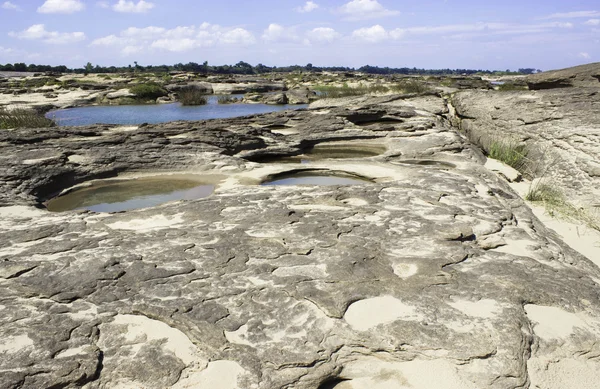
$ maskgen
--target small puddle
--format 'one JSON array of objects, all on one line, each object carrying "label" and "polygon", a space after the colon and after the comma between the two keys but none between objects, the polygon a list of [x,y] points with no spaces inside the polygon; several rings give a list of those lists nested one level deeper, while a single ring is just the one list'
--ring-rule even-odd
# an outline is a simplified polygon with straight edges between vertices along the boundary
[{"label": "small puddle", "polygon": [[178,200],[190,200],[208,197],[214,191],[215,185],[206,183],[196,179],[173,178],[163,177],[144,178],[121,180],[111,180],[94,182],[89,186],[73,190],[63,195],[50,200],[46,205],[47,209],[52,212],[62,212],[74,210],[89,210],[95,212],[118,212],[155,206],[166,202]]},{"label": "small puddle", "polygon": [[456,165],[448,162],[432,160],[401,160],[399,161],[393,161],[390,163],[397,165],[407,165],[428,166],[435,167],[443,169],[452,169],[456,168]]},{"label": "small puddle", "polygon": [[385,153],[387,149],[382,146],[365,146],[359,147],[327,145],[317,145],[301,154],[293,156],[257,156],[251,159],[253,162],[266,163],[307,163],[329,159],[344,159],[367,158],[377,156]]},{"label": "small puddle", "polygon": [[315,171],[302,171],[298,172],[284,173],[275,176],[260,185],[268,186],[291,185],[315,185],[324,186],[347,185],[363,185],[368,183],[372,183],[372,181],[362,177],[342,172],[326,171],[321,172]]}]

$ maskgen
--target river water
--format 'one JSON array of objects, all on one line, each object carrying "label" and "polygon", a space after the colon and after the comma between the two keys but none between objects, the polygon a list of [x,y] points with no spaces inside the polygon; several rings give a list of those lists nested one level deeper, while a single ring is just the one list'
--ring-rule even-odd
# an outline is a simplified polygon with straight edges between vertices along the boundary
[{"label": "river water", "polygon": [[[208,104],[200,106],[183,106],[179,103],[152,105],[91,106],[49,111],[45,116],[52,119],[60,126],[70,126],[89,125],[99,123],[132,125],[144,123],[160,123],[179,120],[196,120],[219,119],[274,112],[289,109],[307,108],[307,105],[275,105],[238,103],[228,104],[217,104],[218,96],[208,96]],[[231,97],[241,97],[235,94]]]}]

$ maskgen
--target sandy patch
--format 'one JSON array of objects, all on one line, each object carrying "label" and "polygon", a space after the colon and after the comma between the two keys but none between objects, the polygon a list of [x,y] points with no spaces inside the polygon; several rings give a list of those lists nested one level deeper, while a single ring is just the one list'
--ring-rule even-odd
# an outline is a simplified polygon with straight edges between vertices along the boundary
[{"label": "sandy patch", "polygon": [[600,365],[597,361],[573,359],[549,360],[541,358],[531,358],[527,364],[532,389],[597,389],[600,382]]},{"label": "sandy patch", "polygon": [[326,272],[327,266],[324,264],[320,264],[318,265],[310,265],[287,267],[280,267],[273,271],[273,275],[279,277],[304,276],[309,277],[313,279],[319,279],[326,278],[328,275],[327,270]]},{"label": "sandy patch", "polygon": [[34,344],[33,340],[29,338],[26,334],[12,337],[7,337],[0,340],[0,354],[8,353],[6,354],[16,353],[20,351],[25,348],[33,346]]},{"label": "sandy patch", "polygon": [[168,228],[181,224],[183,221],[181,213],[170,217],[163,215],[157,215],[144,219],[134,219],[127,221],[121,221],[106,225],[113,230],[129,230],[141,233]]},{"label": "sandy patch", "polygon": [[380,324],[390,323],[399,320],[419,321],[424,318],[419,314],[414,307],[410,306],[391,296],[382,296],[358,301],[350,305],[343,317],[353,329],[360,331],[365,331]]},{"label": "sandy patch", "polygon": [[482,318],[490,319],[496,317],[502,310],[497,301],[489,299],[483,299],[476,302],[473,302],[465,300],[455,300],[454,302],[450,302],[449,305],[463,313],[468,316]]},{"label": "sandy patch", "polygon": [[238,378],[246,372],[237,362],[221,360],[219,361],[210,362],[205,370],[188,377],[182,377],[177,384],[171,387],[173,389],[202,388],[211,389],[238,389]]},{"label": "sandy patch", "polygon": [[465,389],[475,389],[476,386],[462,378],[459,374],[456,366],[447,361],[441,360],[418,360],[406,362],[393,362],[383,361],[372,356],[349,363],[345,366],[339,378],[350,379],[337,385],[335,389]]},{"label": "sandy patch", "polygon": [[534,305],[529,304],[524,306],[525,311],[529,319],[534,323],[533,330],[536,335],[545,340],[566,338],[570,336],[574,333],[576,328],[593,332],[598,333],[600,328],[599,323],[591,323],[592,320],[582,313],[575,314],[556,307]]},{"label": "sandy patch", "polygon": [[392,267],[394,272],[398,277],[403,278],[408,278],[413,276],[417,274],[418,270],[418,266],[414,264],[399,263],[397,264],[393,264]]}]

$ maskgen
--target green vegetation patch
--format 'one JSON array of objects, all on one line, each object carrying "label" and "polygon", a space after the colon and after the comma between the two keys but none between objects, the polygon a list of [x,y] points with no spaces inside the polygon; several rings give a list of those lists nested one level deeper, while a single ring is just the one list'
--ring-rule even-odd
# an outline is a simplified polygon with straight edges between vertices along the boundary
[{"label": "green vegetation patch", "polygon": [[47,118],[42,114],[30,109],[22,109],[22,108],[11,110],[0,108],[0,129],[30,128],[36,128],[51,127],[56,125],[53,121]]},{"label": "green vegetation patch", "polygon": [[506,83],[498,85],[497,90],[502,91],[513,91],[528,90],[528,88],[526,85],[522,85],[511,83]]},{"label": "green vegetation patch", "polygon": [[150,100],[150,99],[154,100],[159,97],[168,96],[168,91],[161,86],[155,83],[140,83],[142,84],[137,84],[129,88],[131,93],[135,94],[139,99],[144,100]]},{"label": "green vegetation patch", "polygon": [[236,103],[240,101],[235,97],[227,96],[219,96],[217,102],[218,100],[218,104],[227,104]]},{"label": "green vegetation patch", "polygon": [[488,150],[488,155],[492,158],[499,160],[519,171],[523,172],[527,163],[527,158],[529,151],[526,145],[510,139],[507,140],[501,139],[492,141]]},{"label": "green vegetation patch", "polygon": [[426,82],[422,81],[414,80],[405,80],[407,81],[402,81],[396,84],[392,88],[393,91],[400,92],[410,94],[419,94],[426,93],[430,91],[430,89]]},{"label": "green vegetation patch", "polygon": [[193,86],[189,86],[182,89],[178,92],[178,99],[181,103],[181,104],[186,106],[203,105],[207,104],[207,99],[203,91]]}]

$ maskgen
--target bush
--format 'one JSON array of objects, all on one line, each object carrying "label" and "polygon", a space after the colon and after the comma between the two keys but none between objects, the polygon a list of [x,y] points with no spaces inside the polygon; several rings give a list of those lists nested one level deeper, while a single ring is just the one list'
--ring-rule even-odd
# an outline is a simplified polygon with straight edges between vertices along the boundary
[{"label": "bush", "polygon": [[351,96],[360,96],[372,93],[384,93],[389,92],[389,88],[383,85],[361,86],[354,87],[350,87],[345,82],[342,87],[336,86],[315,86],[313,90],[317,91],[319,97],[324,98],[335,98]]},{"label": "bush", "polygon": [[396,91],[401,91],[404,93],[414,93],[419,94],[428,92],[430,89],[426,83],[427,82],[414,80],[410,80],[408,81],[403,81],[396,84],[392,89]]},{"label": "bush", "polygon": [[505,91],[524,90],[528,90],[528,87],[525,85],[521,85],[510,83],[506,83],[498,85],[497,90],[501,91]]},{"label": "bush", "polygon": [[528,150],[526,145],[520,144],[514,140],[493,140],[489,147],[488,154],[491,158],[499,160],[516,169],[522,172],[524,170],[527,160]]},{"label": "bush", "polygon": [[53,121],[47,118],[42,114],[30,109],[25,109],[21,108],[8,111],[0,107],[0,129],[27,128],[36,128],[51,127],[56,125]]},{"label": "bush", "polygon": [[189,86],[181,89],[178,93],[178,98],[182,105],[189,105],[187,106],[196,105],[203,105],[207,104],[207,99],[205,96],[203,91],[193,86]]},{"label": "bush", "polygon": [[234,97],[228,96],[221,96],[219,97],[218,98],[218,104],[226,104],[237,103],[238,101],[238,99]]},{"label": "bush", "polygon": [[131,93],[135,94],[139,99],[144,100],[155,100],[159,97],[167,96],[168,92],[164,88],[157,84],[153,83],[143,83],[141,84],[137,84],[129,88]]}]

